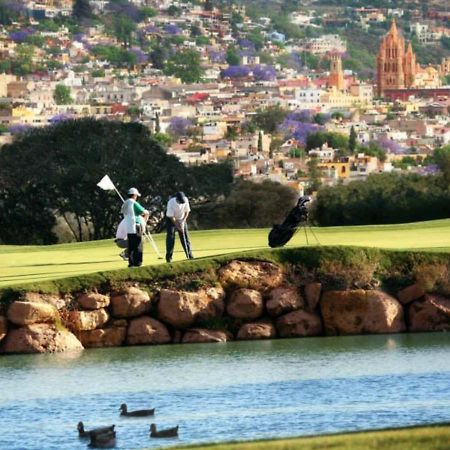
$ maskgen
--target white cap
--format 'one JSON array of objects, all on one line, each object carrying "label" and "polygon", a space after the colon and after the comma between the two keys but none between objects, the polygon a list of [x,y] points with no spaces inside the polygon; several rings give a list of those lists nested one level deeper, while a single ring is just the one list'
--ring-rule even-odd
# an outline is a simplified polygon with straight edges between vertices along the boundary
[{"label": "white cap", "polygon": [[129,189],[127,194],[130,195],[134,195],[141,196],[141,195],[137,189],[133,187]]}]

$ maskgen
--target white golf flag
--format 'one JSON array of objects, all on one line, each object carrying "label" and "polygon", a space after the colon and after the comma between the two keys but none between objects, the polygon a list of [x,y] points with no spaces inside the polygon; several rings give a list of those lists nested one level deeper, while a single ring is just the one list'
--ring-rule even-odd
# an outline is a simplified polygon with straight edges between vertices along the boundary
[{"label": "white golf flag", "polygon": [[99,181],[101,182],[97,183],[97,186],[104,190],[114,190],[116,189],[114,184],[108,175],[106,175]]}]

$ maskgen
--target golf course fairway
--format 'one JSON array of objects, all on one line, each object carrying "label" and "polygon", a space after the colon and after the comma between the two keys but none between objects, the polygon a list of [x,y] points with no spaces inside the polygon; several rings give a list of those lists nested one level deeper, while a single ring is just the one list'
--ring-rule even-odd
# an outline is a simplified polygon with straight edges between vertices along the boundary
[{"label": "golf course fairway", "polygon": [[[0,287],[67,277],[96,272],[124,268],[127,264],[119,256],[121,249],[117,248],[112,240],[97,241],[46,246],[0,246]],[[408,224],[367,226],[359,226],[316,228],[306,229],[310,245],[317,245],[314,234],[321,245],[334,246],[358,246],[405,250],[422,250],[444,252],[450,251],[450,219]],[[232,230],[211,230],[191,232],[191,239],[195,258],[200,258],[228,253],[237,253],[255,249],[267,249],[268,229],[234,229]],[[144,265],[165,264],[165,259],[158,259],[150,244],[146,242],[144,254]],[[300,229],[286,247],[306,246],[307,243],[304,230]],[[165,233],[153,235],[163,258],[165,250]],[[173,261],[184,260],[184,255],[177,239]]]},{"label": "golf course fairway", "polygon": [[450,425],[425,427],[407,428],[342,434],[267,441],[259,441],[244,443],[231,443],[201,446],[178,447],[183,449],[198,450],[382,450],[448,450],[450,439]]}]

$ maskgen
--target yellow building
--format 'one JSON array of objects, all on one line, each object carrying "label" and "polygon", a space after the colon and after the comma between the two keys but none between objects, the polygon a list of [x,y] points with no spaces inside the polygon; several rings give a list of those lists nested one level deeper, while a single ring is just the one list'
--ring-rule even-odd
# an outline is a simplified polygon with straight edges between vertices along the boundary
[{"label": "yellow building", "polygon": [[435,68],[431,66],[428,66],[424,68],[420,68],[417,72],[415,76],[414,87],[421,88],[435,88],[441,86],[441,81],[439,71]]},{"label": "yellow building", "polygon": [[342,179],[342,180],[348,178],[350,175],[350,161],[344,162],[328,162],[318,163],[317,168],[322,171],[323,176],[329,178],[333,178],[337,180]]}]

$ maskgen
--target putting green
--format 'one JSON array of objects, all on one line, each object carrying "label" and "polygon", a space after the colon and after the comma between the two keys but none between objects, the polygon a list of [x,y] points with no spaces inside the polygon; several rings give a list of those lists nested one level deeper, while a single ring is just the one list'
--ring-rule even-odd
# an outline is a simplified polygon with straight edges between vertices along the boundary
[{"label": "putting green", "polygon": [[438,426],[428,426],[364,432],[299,438],[238,443],[230,443],[199,446],[175,447],[172,449],[197,450],[382,450],[449,450],[450,428],[448,424]]},{"label": "putting green", "polygon": [[[118,256],[121,250],[117,248],[112,240],[98,241],[48,246],[0,246],[0,287],[29,282],[67,277],[100,271],[117,269],[126,267],[126,263]],[[312,228],[321,245],[347,245],[411,250],[429,250],[445,252],[450,250],[450,219],[409,224],[374,226]],[[194,254],[197,258],[233,252],[267,248],[268,229],[235,229],[233,230],[214,230],[191,232],[191,238]],[[161,264],[166,262],[157,258],[151,246],[146,242],[144,264]],[[307,245],[304,230],[299,230],[287,247],[303,246]],[[157,246],[164,257],[165,234],[154,235]],[[174,261],[185,259],[178,241],[175,248]],[[317,245],[311,230],[307,230],[310,245]]]}]

